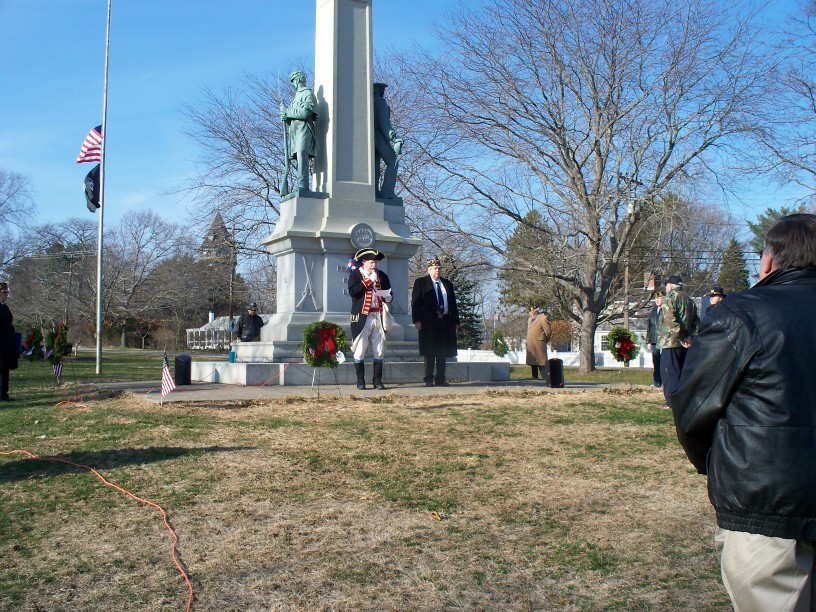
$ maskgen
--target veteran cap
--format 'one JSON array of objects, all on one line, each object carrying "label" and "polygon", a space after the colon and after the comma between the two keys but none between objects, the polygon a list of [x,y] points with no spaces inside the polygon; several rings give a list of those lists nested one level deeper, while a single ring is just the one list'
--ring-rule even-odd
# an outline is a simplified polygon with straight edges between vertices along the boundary
[{"label": "veteran cap", "polygon": [[681,277],[677,275],[672,275],[667,278],[666,283],[667,284],[682,285],[683,282]]},{"label": "veteran cap", "polygon": [[726,297],[727,295],[724,291],[724,290],[723,286],[715,285],[711,290],[709,298],[710,297],[714,297],[718,296],[722,297]]},{"label": "veteran cap", "polygon": [[427,267],[441,267],[441,262],[439,258],[440,257],[433,257],[427,261]]}]

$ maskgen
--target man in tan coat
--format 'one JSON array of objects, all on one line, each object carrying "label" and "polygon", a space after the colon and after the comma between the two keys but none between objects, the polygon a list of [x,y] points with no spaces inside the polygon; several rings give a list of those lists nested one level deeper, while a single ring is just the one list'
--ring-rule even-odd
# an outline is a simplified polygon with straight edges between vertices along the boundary
[{"label": "man in tan coat", "polygon": [[526,352],[526,364],[531,366],[532,372],[532,379],[537,380],[541,370],[541,377],[546,386],[550,386],[548,364],[547,344],[551,337],[551,326],[548,317],[537,307],[531,307],[527,327]]}]

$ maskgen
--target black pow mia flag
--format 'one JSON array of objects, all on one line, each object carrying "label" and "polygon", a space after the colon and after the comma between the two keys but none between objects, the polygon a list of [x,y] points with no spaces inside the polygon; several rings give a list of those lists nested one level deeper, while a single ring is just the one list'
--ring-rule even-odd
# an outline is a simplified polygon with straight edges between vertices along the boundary
[{"label": "black pow mia flag", "polygon": [[100,164],[97,164],[86,176],[84,182],[84,188],[87,208],[93,213],[100,207],[100,194],[99,190],[100,176]]}]

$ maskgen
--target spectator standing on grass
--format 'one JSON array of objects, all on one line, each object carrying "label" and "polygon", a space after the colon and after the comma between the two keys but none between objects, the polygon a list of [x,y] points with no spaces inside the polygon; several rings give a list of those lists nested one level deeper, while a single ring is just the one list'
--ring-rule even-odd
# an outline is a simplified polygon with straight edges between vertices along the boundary
[{"label": "spectator standing on grass", "polygon": [[804,611],[816,609],[816,576],[813,553],[816,542],[816,377],[813,370],[813,356],[816,349],[816,317],[812,316],[816,295],[816,215],[798,214],[783,217],[768,231],[759,266],[760,281],[753,287],[732,295],[706,316],[687,356],[678,390],[670,396],[678,437],[689,459],[699,472],[708,476],[708,495],[717,513],[715,543],[721,562],[722,578],[736,611]]},{"label": "spectator standing on grass", "polygon": [[547,346],[552,334],[550,321],[540,308],[533,306],[530,310],[527,325],[526,350],[526,364],[531,366],[532,380],[539,380],[539,373],[546,386],[550,386],[549,375]]},{"label": "spectator standing on grass", "polygon": [[9,396],[10,371],[18,368],[19,349],[13,323],[13,316],[6,303],[9,295],[8,283],[0,282],[0,401],[14,401]]},{"label": "spectator standing on grass", "polygon": [[652,387],[659,388],[662,386],[661,368],[661,352],[658,340],[658,332],[660,325],[664,292],[657,290],[654,295],[654,300],[655,306],[648,316],[646,332],[647,342],[647,346],[651,353],[653,364],[653,380]]},{"label": "spectator standing on grass", "polygon": [[663,301],[660,323],[658,327],[658,341],[661,354],[661,379],[668,408],[670,394],[675,391],[679,382],[687,351],[691,344],[693,335],[699,320],[695,303],[682,288],[682,280],[679,276],[673,275],[668,277],[666,284],[666,294]]}]

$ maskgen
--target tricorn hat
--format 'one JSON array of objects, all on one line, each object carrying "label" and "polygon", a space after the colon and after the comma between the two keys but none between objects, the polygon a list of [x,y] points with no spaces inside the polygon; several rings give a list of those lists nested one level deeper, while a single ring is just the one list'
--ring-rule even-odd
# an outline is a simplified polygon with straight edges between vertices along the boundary
[{"label": "tricorn hat", "polygon": [[677,275],[672,275],[667,278],[666,283],[667,284],[682,285],[683,282],[681,277]]},{"label": "tricorn hat", "polygon": [[726,297],[727,295],[724,291],[723,287],[718,285],[715,285],[711,290],[709,298],[710,297],[714,297],[718,296],[722,297]]},{"label": "tricorn hat", "polygon": [[359,261],[372,260],[380,261],[385,257],[383,253],[375,249],[369,248],[364,248],[356,251],[354,258]]}]

